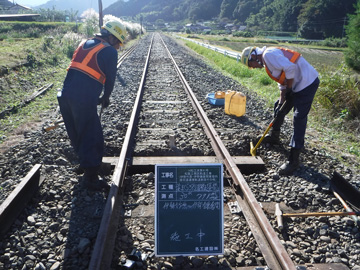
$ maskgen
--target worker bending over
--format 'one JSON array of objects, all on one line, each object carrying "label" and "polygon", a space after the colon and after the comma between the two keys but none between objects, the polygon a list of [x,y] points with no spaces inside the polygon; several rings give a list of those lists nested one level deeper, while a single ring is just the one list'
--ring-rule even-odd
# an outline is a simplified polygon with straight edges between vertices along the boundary
[{"label": "worker bending over", "polygon": [[[117,69],[118,50],[125,40],[126,30],[124,26],[119,22],[114,20],[106,23],[101,29],[100,33],[94,37],[82,42],[74,52],[63,86],[62,90],[58,95],[58,100],[61,112],[69,138],[74,149],[79,158],[79,166],[84,170],[83,183],[86,187],[92,190],[97,190],[108,189],[109,186],[105,180],[99,179],[98,174],[102,161],[104,145],[103,131],[97,111],[97,105],[101,105],[105,109],[109,104],[109,99],[114,87]],[[104,92],[100,98],[103,88]]]},{"label": "worker bending over", "polygon": [[[304,141],[307,122],[307,117],[311,107],[314,97],[319,85],[318,72],[297,52],[283,48],[277,47],[265,47],[261,48],[253,47],[247,47],[242,51],[241,58],[241,62],[245,65],[251,68],[261,68],[265,67],[266,71],[270,78],[278,82],[280,93],[279,99],[275,102],[274,109],[274,113],[275,119],[271,133],[264,138],[264,142],[275,144],[280,143],[280,129],[286,115],[294,108],[293,121],[293,131],[290,143],[291,151],[287,162],[282,165],[279,170],[279,174],[284,175],[290,175],[299,167],[300,163],[299,157],[301,150],[304,146]],[[279,111],[285,101],[286,99],[286,103],[283,109]]]}]

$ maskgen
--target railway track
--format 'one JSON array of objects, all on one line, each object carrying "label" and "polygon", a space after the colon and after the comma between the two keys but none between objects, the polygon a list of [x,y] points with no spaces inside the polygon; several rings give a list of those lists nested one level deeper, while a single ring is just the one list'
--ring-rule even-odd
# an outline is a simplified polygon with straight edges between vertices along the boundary
[{"label": "railway track", "polygon": [[[60,252],[54,252],[47,246],[47,253],[40,252],[40,256],[52,269],[108,269],[136,267],[140,269],[189,267],[206,268],[215,267],[225,269],[246,266],[253,270],[255,266],[267,266],[271,269],[296,269],[296,265],[303,265],[309,269],[346,269],[345,260],[321,261],[321,257],[297,256],[306,243],[314,241],[308,233],[309,239],[297,242],[292,237],[295,233],[286,233],[276,230],[276,222],[269,213],[265,213],[257,201],[278,201],[280,198],[268,197],[267,191],[258,192],[257,188],[268,181],[268,186],[279,179],[271,168],[244,176],[237,167],[263,166],[261,162],[243,156],[249,155],[250,134],[261,128],[255,124],[259,117],[253,110],[263,105],[248,93],[247,117],[242,119],[225,115],[221,108],[210,106],[203,97],[209,90],[202,87],[214,87],[212,91],[218,90],[219,85],[214,86],[212,78],[218,75],[202,76],[203,81],[192,87],[185,77],[194,82],[193,76],[208,72],[205,66],[199,65],[188,72],[190,64],[178,53],[173,57],[163,49],[168,47],[173,52],[180,49],[171,38],[156,34],[147,36],[128,56],[132,60],[120,59],[119,66],[120,83],[112,97],[110,109],[103,114],[107,161],[113,163],[115,168],[111,179],[112,185],[109,194],[89,193],[81,188],[80,179],[68,170],[76,161],[66,140],[66,136],[58,130],[44,136],[57,140],[62,147],[57,154],[67,158],[45,159],[45,178],[60,180],[57,186],[69,187],[68,182],[72,183],[72,192],[62,198],[49,182],[35,202],[40,203],[40,212],[48,212],[47,220],[61,218],[68,228],[60,230],[62,237],[53,228],[59,229],[59,220],[45,229],[37,221],[41,213],[32,214],[26,211],[25,217],[18,219],[35,227],[33,235],[49,230],[57,240],[50,245]],[[224,256],[167,258],[153,256],[154,244],[154,212],[154,175],[148,170],[158,163],[199,163],[216,162],[224,163],[225,177],[229,184],[224,188],[225,214],[225,249]],[[17,243],[16,239],[27,248],[24,238],[25,233],[14,229],[9,235],[10,242]],[[354,235],[344,234],[350,242],[356,245],[359,240],[355,225],[346,220]],[[230,213],[225,203],[238,201],[243,213]],[[221,77],[226,87],[237,88],[236,83]],[[5,245],[6,261],[14,257],[10,247]],[[36,266],[41,268],[42,259],[28,259]],[[323,176],[316,175],[320,183],[325,181]],[[314,191],[323,191],[324,187],[318,185]],[[46,204],[52,204],[52,199],[56,205],[46,209]],[[68,211],[63,211],[63,205],[70,205]],[[338,239],[342,237],[330,235],[330,239]],[[5,264],[15,266],[14,260]],[[265,146],[260,153],[267,153]],[[174,69],[175,62],[180,62]],[[134,250],[140,253],[134,255]]]},{"label": "railway track", "polygon": [[[125,141],[131,143],[133,131],[133,123],[137,122],[136,116],[148,121],[156,119],[155,126],[161,127],[165,126],[170,129],[169,138],[175,135],[171,135],[172,130],[177,129],[181,116],[180,111],[191,111],[195,109],[200,118],[202,125],[212,144],[218,160],[223,162],[234,180],[234,185],[237,190],[241,188],[243,199],[239,195],[237,199],[242,207],[244,214],[246,214],[250,224],[254,224],[251,228],[258,239],[257,239],[271,269],[296,269],[267,220],[258,203],[252,194],[239,170],[238,170],[234,161],[226,149],[202,108],[163,41],[156,35],[151,44],[145,66],[135,105]],[[111,221],[111,216],[116,210],[118,187],[123,185],[121,179],[125,176],[126,162],[128,148],[123,146],[116,168],[113,178],[114,184],[108,200],[108,206],[105,213],[98,237],[97,243],[101,240],[101,244],[96,245],[90,266],[90,269],[99,269],[102,261],[101,254],[105,253],[105,247],[111,246],[105,239],[113,240],[113,235],[108,233],[114,231],[109,228]],[[159,104],[169,107],[169,104],[181,105],[178,110],[171,110],[168,117],[161,115],[161,110],[153,110],[154,106],[148,104]],[[200,134],[202,130],[196,130],[196,124],[198,128],[202,128],[198,123],[191,125],[187,125],[186,122],[195,122],[188,117],[186,121],[182,121],[185,127],[184,132],[190,130]],[[147,106],[143,106],[143,111],[139,114],[139,109],[137,105],[141,105],[140,101],[146,90],[152,98],[155,96],[157,100],[148,100],[144,98]],[[191,108],[186,96],[186,92],[182,89],[184,85],[193,107]],[[146,137],[151,137],[151,132],[148,128]],[[166,154],[158,150],[156,153],[162,156]],[[172,149],[177,146],[173,141]],[[151,107],[147,111],[144,107]],[[176,136],[181,138],[181,133]],[[197,149],[203,149],[201,145]],[[179,119],[179,121],[174,121],[174,119]],[[150,126],[145,123],[144,126]],[[204,142],[204,139],[199,141]],[[166,53],[164,56],[164,49]],[[157,72],[150,72],[153,70]]]}]

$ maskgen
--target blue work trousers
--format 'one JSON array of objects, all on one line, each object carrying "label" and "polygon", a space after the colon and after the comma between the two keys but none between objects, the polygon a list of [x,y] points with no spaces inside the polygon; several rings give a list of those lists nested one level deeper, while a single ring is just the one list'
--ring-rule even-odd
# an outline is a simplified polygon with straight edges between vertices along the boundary
[{"label": "blue work trousers", "polygon": [[292,94],[291,98],[286,100],[285,108],[280,112],[279,112],[275,121],[273,125],[273,130],[279,131],[282,124],[283,124],[285,116],[290,112],[292,108],[294,109],[293,120],[293,131],[291,140],[289,146],[293,148],[300,149],[304,147],[304,141],[307,123],[308,114],[311,108],[312,103],[320,82],[317,77],[314,82],[307,87],[300,91]]},{"label": "blue work trousers", "polygon": [[97,104],[94,99],[92,100],[81,98],[75,96],[62,94],[58,99],[60,109],[66,128],[69,138],[74,149],[79,158],[80,166],[84,168],[96,167],[101,165],[104,148],[104,142],[103,133],[99,117],[97,113]]}]

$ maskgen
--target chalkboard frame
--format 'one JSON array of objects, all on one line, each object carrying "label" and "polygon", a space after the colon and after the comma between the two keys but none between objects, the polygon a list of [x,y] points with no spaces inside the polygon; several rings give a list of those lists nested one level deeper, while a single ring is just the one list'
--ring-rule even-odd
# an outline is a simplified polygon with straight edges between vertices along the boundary
[{"label": "chalkboard frame", "polygon": [[223,254],[224,250],[224,230],[223,199],[223,164],[219,163],[205,163],[201,164],[157,164],[155,167],[155,256],[196,256],[219,255]]}]

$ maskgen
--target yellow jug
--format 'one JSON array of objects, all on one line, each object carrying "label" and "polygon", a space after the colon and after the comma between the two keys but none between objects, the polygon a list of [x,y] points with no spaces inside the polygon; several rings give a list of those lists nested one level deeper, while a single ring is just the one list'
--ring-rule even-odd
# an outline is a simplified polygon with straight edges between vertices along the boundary
[{"label": "yellow jug", "polygon": [[235,116],[239,117],[245,114],[246,108],[246,97],[243,93],[235,91],[229,90],[225,93],[225,106],[224,104],[225,113],[229,115],[235,115]]}]

